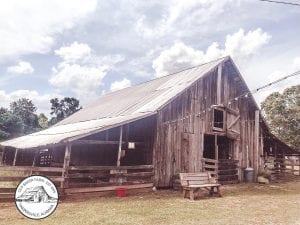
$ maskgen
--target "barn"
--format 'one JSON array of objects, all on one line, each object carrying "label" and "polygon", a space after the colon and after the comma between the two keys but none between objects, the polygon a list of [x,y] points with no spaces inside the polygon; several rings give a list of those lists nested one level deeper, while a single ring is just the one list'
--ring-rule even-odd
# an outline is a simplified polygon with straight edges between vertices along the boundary
[{"label": "barn", "polygon": [[0,154],[1,164],[0,170],[22,171],[26,174],[40,174],[47,175],[63,189],[65,193],[75,193],[113,190],[121,185],[129,189],[156,187],[171,187],[176,176],[179,172],[210,171],[222,183],[234,183],[244,181],[243,172],[246,167],[253,167],[256,175],[259,169],[272,159],[273,168],[280,172],[287,168],[283,163],[287,156],[299,156],[299,152],[295,151],[272,135],[259,110],[258,106],[236,66],[230,57],[225,57],[201,65],[101,96],[93,103],[48,129],[0,143],[1,150]]}]

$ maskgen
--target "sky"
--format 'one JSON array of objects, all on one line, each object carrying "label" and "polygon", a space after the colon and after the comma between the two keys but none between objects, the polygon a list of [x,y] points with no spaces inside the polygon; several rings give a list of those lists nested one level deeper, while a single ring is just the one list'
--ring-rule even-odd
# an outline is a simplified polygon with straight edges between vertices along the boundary
[{"label": "sky", "polygon": [[[101,95],[153,79],[228,55],[232,57],[250,89],[256,88],[292,73],[300,69],[300,6],[285,5],[255,0],[187,0],[183,1],[169,0],[160,1],[114,0],[107,1],[87,0],[28,0],[24,1],[12,0],[0,0],[0,106],[8,107],[9,103],[23,97],[31,99],[38,108],[38,113],[50,113],[50,98],[76,97],[83,107]],[[254,95],[258,103],[271,93],[300,83],[300,77],[295,76],[261,91]],[[289,2],[300,3],[300,0],[289,0]]]}]

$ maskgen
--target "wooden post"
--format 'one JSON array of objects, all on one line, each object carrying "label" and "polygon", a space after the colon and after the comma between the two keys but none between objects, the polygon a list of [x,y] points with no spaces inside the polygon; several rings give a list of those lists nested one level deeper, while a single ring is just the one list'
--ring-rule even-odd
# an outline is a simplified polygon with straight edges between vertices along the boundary
[{"label": "wooden post", "polygon": [[257,172],[258,174],[259,160],[259,110],[256,110],[255,112],[255,116],[254,139],[254,143],[253,160],[253,165],[254,169],[255,179],[256,181]]},{"label": "wooden post", "polygon": [[13,162],[13,166],[17,165],[16,164],[17,159],[18,149],[16,148]]},{"label": "wooden post", "polygon": [[68,142],[66,145],[65,152],[63,168],[62,176],[63,180],[61,183],[61,188],[68,188],[68,181],[66,181],[66,178],[68,174],[68,168],[70,163],[71,151],[71,143]]},{"label": "wooden post", "polygon": [[[33,150],[35,151],[33,160],[32,167],[35,167],[37,158],[40,152],[40,150]],[[30,172],[31,176],[33,174],[33,170],[31,170]]]},{"label": "wooden post", "polygon": [[5,149],[5,147],[2,147],[2,151],[0,157],[1,155],[0,160],[0,166],[4,165]]},{"label": "wooden post", "polygon": [[222,79],[222,64],[220,64],[218,65],[217,74],[217,104],[221,104],[221,93],[222,87],[221,89]]},{"label": "wooden post", "polygon": [[218,160],[218,147],[217,140],[217,136],[215,133],[215,160]]},{"label": "wooden post", "polygon": [[117,165],[119,168],[120,164],[121,155],[122,147],[122,139],[123,127],[121,124],[120,128],[120,132],[119,145],[118,152]]}]

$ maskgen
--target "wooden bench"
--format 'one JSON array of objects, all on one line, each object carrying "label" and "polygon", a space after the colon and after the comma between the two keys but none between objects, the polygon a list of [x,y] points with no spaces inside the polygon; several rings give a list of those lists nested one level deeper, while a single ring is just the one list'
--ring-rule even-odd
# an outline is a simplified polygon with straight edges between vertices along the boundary
[{"label": "wooden bench", "polygon": [[[208,172],[198,172],[196,173],[180,173],[180,178],[181,184],[183,188],[183,197],[186,198],[188,193],[189,193],[189,198],[194,201],[194,192],[199,190],[200,189],[205,189],[209,191],[209,195],[212,196],[216,193],[220,198],[221,196],[220,188],[221,184],[216,183],[216,179],[210,176],[212,175]],[[216,187],[216,191],[214,190]]]}]

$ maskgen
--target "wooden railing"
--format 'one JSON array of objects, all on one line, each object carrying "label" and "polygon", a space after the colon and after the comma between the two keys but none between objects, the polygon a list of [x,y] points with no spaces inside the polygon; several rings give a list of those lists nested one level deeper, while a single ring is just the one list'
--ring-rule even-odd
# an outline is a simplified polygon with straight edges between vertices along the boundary
[{"label": "wooden railing", "polygon": [[[154,174],[153,169],[153,165],[137,165],[135,166],[71,166],[66,170],[56,167],[42,167],[20,166],[0,166],[0,171],[11,171],[6,175],[0,174],[0,196],[9,193],[13,194],[18,183],[27,176],[34,175],[44,175],[51,179],[59,189],[61,194],[66,193],[91,192],[96,191],[102,191],[115,190],[115,188],[121,185],[130,188],[144,188],[153,186],[153,178]],[[1,186],[2,182],[10,183],[9,187]]]},{"label": "wooden railing", "polygon": [[48,167],[42,167],[20,166],[0,166],[0,201],[2,200],[9,199],[13,199],[14,193],[17,186],[20,181],[27,177],[31,175],[45,175],[51,179],[55,184],[58,188],[58,191],[61,192],[60,187],[61,182],[63,182],[62,172],[62,168]]},{"label": "wooden railing", "polygon": [[203,171],[205,171],[209,172],[221,183],[234,183],[238,182],[238,174],[237,165],[239,161],[237,160],[231,160],[223,159],[217,160],[213,159],[203,158],[202,161],[202,165]]},{"label": "wooden railing", "polygon": [[277,175],[285,174],[298,175],[300,176],[300,164],[299,160],[298,162],[294,160],[290,159],[276,158],[278,159],[269,160],[265,161],[265,167],[269,170],[270,170],[273,176],[273,178],[276,178]]}]

